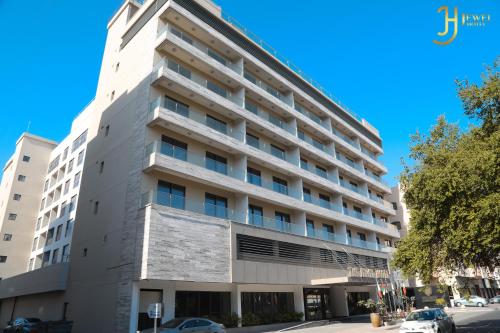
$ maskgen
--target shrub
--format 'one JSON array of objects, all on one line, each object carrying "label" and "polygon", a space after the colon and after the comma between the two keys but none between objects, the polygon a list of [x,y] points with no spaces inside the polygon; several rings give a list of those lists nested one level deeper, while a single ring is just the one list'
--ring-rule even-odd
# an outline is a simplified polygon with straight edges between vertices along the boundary
[{"label": "shrub", "polygon": [[242,319],[238,317],[236,313],[230,313],[232,314],[225,315],[221,318],[219,322],[225,326],[227,328],[232,328],[237,327],[241,320]]}]

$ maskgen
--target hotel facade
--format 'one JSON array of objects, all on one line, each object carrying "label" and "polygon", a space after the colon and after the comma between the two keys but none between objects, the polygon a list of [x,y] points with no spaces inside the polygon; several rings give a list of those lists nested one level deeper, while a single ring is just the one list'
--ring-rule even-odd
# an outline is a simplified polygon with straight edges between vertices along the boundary
[{"label": "hotel facade", "polygon": [[[292,313],[303,313],[302,320],[318,320],[355,314],[357,300],[376,297],[376,283],[388,281],[388,260],[401,234],[391,222],[396,210],[384,198],[392,190],[380,178],[388,171],[378,158],[383,153],[381,135],[367,121],[352,114],[221,11],[214,3],[204,0],[151,0],[143,3],[127,0],[111,19],[95,98],[74,121],[69,136],[58,144],[25,133],[19,141],[38,140],[43,147],[28,177],[37,181],[22,191],[3,184],[17,184],[20,171],[3,172],[1,199],[8,209],[2,209],[2,238],[16,222],[8,219],[14,213],[13,192],[34,196],[24,207],[23,227],[0,245],[0,291],[2,324],[13,317],[28,316],[50,320],[66,319],[74,321],[73,332],[133,332],[151,326],[145,310],[150,303],[163,303],[163,321],[180,316],[204,316],[221,319],[233,313],[242,319],[252,315],[267,323]],[[23,154],[18,142],[15,163]],[[23,256],[12,255],[22,248]]]}]

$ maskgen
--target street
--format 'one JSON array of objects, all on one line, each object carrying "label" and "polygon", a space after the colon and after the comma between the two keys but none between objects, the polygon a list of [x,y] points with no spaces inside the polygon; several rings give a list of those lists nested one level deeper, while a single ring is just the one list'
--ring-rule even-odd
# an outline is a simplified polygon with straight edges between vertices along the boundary
[{"label": "street", "polygon": [[[453,315],[457,329],[457,333],[500,333],[500,305],[496,304],[481,308],[470,307],[463,309],[450,309],[448,312]],[[371,327],[368,317],[358,317],[353,320],[317,327],[302,329],[293,331],[299,333],[355,333],[382,332],[386,331],[393,332],[398,332],[400,324],[388,327],[383,327],[375,328]]]}]

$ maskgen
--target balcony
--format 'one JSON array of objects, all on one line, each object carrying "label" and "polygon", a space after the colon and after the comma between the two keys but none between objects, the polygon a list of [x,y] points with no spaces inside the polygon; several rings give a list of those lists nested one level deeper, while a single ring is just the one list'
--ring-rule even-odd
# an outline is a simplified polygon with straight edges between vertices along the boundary
[{"label": "balcony", "polygon": [[363,168],[352,160],[348,158],[344,155],[342,153],[336,152],[336,155],[335,153],[337,160],[338,160],[357,170],[361,172],[364,172]]},{"label": "balcony", "polygon": [[263,81],[257,78],[252,74],[246,71],[244,71],[244,78],[253,84],[258,87],[263,91],[284,103],[289,106],[293,105],[291,99],[284,95],[279,91],[275,88],[269,85]]},{"label": "balcony", "polygon": [[353,185],[350,183],[342,179],[339,179],[339,182],[341,186],[352,191],[364,196],[366,196],[366,192],[361,190],[358,186]]},{"label": "balcony", "polygon": [[320,125],[326,129],[328,129],[328,127],[323,122],[320,117],[313,113],[307,110],[299,104],[295,103],[295,110],[299,112],[305,116],[312,120],[316,123]]}]

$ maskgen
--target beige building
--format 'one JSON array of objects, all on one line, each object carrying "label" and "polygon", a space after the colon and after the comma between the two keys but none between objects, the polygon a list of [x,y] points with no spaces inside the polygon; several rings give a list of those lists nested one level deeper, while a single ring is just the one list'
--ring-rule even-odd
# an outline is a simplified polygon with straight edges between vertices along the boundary
[{"label": "beige building", "polygon": [[[381,135],[365,119],[359,119],[272,54],[211,2],[202,0],[166,0],[139,2],[127,0],[111,19],[95,99],[75,121],[70,135],[49,154],[50,172],[41,172],[39,200],[44,200],[41,210],[33,212],[31,237],[24,261],[25,273],[0,281],[1,321],[25,314],[54,320],[64,318],[74,321],[73,332],[135,332],[152,324],[145,314],[148,303],[163,303],[163,321],[180,316],[207,316],[220,319],[232,313],[246,319],[252,313],[269,323],[290,312],[301,312],[305,321],[357,314],[356,301],[375,296],[375,281],[387,279],[387,260],[401,234],[390,222],[395,214],[393,206],[382,198],[391,191],[381,178],[388,170],[377,158],[383,153]],[[69,171],[69,160],[78,159],[83,150],[83,162]]]},{"label": "beige building", "polygon": [[[491,272],[486,268],[472,268],[466,269],[460,272],[450,272],[436,276],[432,284],[433,285],[443,284],[449,286],[448,292],[451,301],[463,297],[466,290],[471,295],[478,295],[487,299],[500,293],[500,271],[497,267],[496,271]],[[391,188],[391,193],[385,198],[392,204],[395,209],[396,213],[392,220],[394,225],[400,228],[401,238],[405,237],[408,233],[410,228],[410,213],[404,201],[404,192],[399,183],[398,185]],[[406,279],[398,272],[395,272],[399,278],[399,282],[407,287],[414,289],[414,293],[418,295],[420,289],[426,285],[417,277]]]}]

